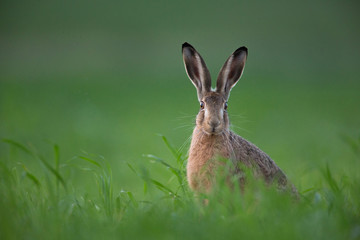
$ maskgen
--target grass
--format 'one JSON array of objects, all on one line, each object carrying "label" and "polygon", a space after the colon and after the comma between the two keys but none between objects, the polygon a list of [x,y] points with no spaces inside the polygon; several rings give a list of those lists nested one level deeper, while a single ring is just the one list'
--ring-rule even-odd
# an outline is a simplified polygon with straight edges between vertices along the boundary
[{"label": "grass", "polygon": [[[58,145],[53,145],[54,159],[46,159],[26,145],[6,138],[2,144],[8,144],[9,158],[0,165],[0,186],[2,194],[0,201],[0,239],[31,239],[49,236],[59,239],[72,239],[85,238],[90,239],[105,238],[116,239],[120,238],[135,239],[221,239],[255,238],[282,239],[360,239],[360,179],[334,173],[329,164],[316,170],[322,173],[321,184],[315,182],[313,187],[308,189],[300,189],[301,196],[298,202],[290,194],[280,193],[274,188],[265,187],[260,181],[250,178],[245,192],[229,189],[220,179],[213,193],[207,196],[194,196],[188,188],[185,177],[185,165],[186,155],[176,150],[165,137],[161,137],[175,161],[165,160],[153,155],[145,155],[150,161],[163,167],[163,171],[170,172],[170,178],[165,183],[159,180],[145,167],[136,167],[128,163],[129,170],[142,179],[144,195],[138,196],[131,191],[121,189],[121,185],[113,182],[111,166],[103,157],[86,153],[75,157],[66,162],[59,162],[60,149]],[[72,176],[84,173],[93,178],[88,183],[96,192],[86,192],[82,184],[74,184]],[[346,138],[359,161],[359,152],[360,140]],[[36,160],[42,171],[35,173],[27,167],[27,160]],[[203,204],[204,197],[210,201],[208,205]],[[11,158],[16,155],[16,159]]]}]

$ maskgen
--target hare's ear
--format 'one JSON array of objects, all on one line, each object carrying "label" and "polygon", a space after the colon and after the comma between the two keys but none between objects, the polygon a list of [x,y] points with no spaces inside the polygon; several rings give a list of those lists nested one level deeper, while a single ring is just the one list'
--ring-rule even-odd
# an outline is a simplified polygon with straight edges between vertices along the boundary
[{"label": "hare's ear", "polygon": [[197,93],[199,101],[201,101],[203,97],[206,93],[211,91],[211,79],[210,74],[208,70],[204,61],[198,52],[189,44],[186,41],[182,46],[183,59],[187,74],[189,78],[197,89]]},{"label": "hare's ear", "polygon": [[230,94],[231,89],[232,89],[240,78],[242,74],[244,68],[248,53],[248,51],[246,47],[240,47],[228,58],[221,70],[218,77],[217,82],[216,92],[220,93],[224,95],[225,99],[228,99]]}]

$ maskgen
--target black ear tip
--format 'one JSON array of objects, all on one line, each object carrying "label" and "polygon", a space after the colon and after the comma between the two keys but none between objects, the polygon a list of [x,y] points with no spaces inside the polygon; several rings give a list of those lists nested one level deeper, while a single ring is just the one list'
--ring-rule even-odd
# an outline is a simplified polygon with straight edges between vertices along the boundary
[{"label": "black ear tip", "polygon": [[245,52],[247,57],[248,55],[248,49],[244,46],[241,47],[236,50],[235,49],[234,55],[236,55],[242,52]]},{"label": "black ear tip", "polygon": [[193,48],[192,45],[188,44],[190,43],[185,42],[182,44],[182,48],[189,47]]}]

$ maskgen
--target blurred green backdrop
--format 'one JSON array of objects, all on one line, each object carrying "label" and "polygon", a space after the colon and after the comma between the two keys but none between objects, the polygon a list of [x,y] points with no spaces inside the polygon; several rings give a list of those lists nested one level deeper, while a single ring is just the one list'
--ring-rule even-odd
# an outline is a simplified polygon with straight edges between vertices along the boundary
[{"label": "blurred green backdrop", "polygon": [[[103,155],[112,165],[115,178],[121,187],[130,188],[142,182],[125,166],[124,161],[147,166],[142,154],[150,153],[170,159],[170,154],[157,135],[162,134],[168,137],[173,144],[186,152],[198,107],[195,90],[185,74],[181,54],[181,44],[187,40],[203,55],[214,80],[225,59],[237,48],[245,44],[249,50],[249,57],[243,77],[232,92],[229,104],[230,117],[235,131],[256,144],[270,155],[285,171],[297,186],[309,186],[317,173],[310,171],[313,167],[327,162],[341,170],[357,175],[360,163],[351,161],[351,150],[342,142],[342,136],[358,137],[360,122],[360,79],[359,60],[360,54],[359,3],[355,1],[174,1],[5,1],[0,2],[0,137],[13,139],[34,147],[50,158],[52,153],[50,142],[60,145],[61,161],[66,162],[83,151]],[[0,158],[5,159],[8,155],[8,147],[0,143]]]}]

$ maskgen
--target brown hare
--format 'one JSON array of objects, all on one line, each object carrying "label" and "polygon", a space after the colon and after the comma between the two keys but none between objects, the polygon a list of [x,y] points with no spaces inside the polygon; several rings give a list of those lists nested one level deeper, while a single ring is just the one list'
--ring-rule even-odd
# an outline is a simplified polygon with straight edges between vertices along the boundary
[{"label": "brown hare", "polygon": [[[209,192],[215,177],[217,166],[222,163],[218,159],[231,159],[235,170],[234,174],[241,173],[241,166],[251,167],[254,171],[254,175],[262,177],[269,184],[276,180],[278,185],[281,189],[285,189],[288,185],[288,181],[286,176],[270,157],[253,144],[229,130],[229,119],[227,111],[227,103],[231,90],[238,81],[243,72],[248,53],[247,47],[240,47],[229,57],[220,71],[217,81],[215,90],[211,89],[211,77],[203,59],[197,51],[189,44],[185,42],[182,46],[182,51],[185,68],[188,76],[196,88],[200,109],[196,119],[196,125],[193,131],[187,166],[187,178],[190,188],[196,192]],[[244,178],[240,178],[240,186],[244,188]],[[295,191],[295,187],[290,186]]]}]

